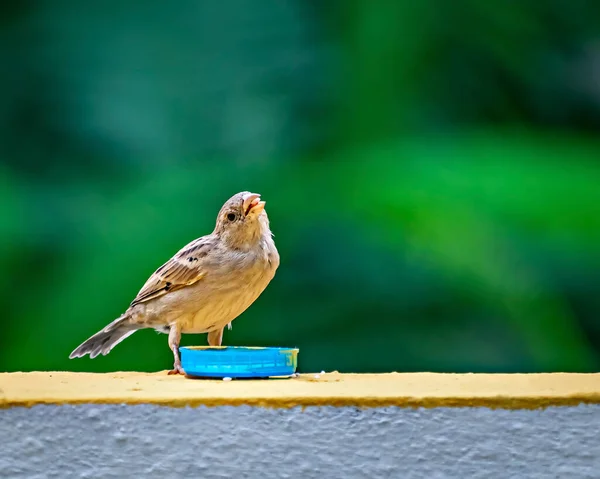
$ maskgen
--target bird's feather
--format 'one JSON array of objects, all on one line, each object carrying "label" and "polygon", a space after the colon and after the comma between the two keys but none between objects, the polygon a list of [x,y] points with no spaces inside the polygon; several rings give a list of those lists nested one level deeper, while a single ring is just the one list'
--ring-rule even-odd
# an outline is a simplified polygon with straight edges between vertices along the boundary
[{"label": "bird's feather", "polygon": [[159,297],[171,292],[193,284],[201,280],[206,276],[206,271],[204,258],[206,257],[212,248],[213,239],[209,236],[204,236],[186,245],[169,260],[155,271],[146,282],[132,302],[131,307],[136,305]]}]

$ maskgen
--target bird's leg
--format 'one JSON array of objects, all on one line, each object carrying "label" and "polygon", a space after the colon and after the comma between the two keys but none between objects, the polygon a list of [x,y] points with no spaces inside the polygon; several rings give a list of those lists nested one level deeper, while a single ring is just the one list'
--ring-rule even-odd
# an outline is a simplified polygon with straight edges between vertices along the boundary
[{"label": "bird's leg", "polygon": [[217,330],[211,331],[208,334],[208,342],[210,346],[221,346],[222,342],[223,332],[224,328],[222,328]]},{"label": "bird's leg", "polygon": [[168,342],[169,346],[173,353],[174,357],[174,366],[173,370],[169,371],[168,375],[179,374],[185,374],[185,373],[182,367],[179,355],[179,345],[181,336],[181,332],[179,326],[175,324],[172,324],[169,331]]}]

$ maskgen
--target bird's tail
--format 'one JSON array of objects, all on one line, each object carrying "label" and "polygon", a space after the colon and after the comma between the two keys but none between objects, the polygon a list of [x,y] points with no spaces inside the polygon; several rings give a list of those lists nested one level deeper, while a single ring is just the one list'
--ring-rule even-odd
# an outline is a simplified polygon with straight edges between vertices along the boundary
[{"label": "bird's tail", "polygon": [[89,353],[90,358],[94,358],[100,354],[105,355],[109,353],[115,346],[135,332],[138,328],[130,323],[130,315],[126,313],[121,316],[112,322],[100,331],[92,336],[74,350],[69,357],[71,359],[84,356]]}]

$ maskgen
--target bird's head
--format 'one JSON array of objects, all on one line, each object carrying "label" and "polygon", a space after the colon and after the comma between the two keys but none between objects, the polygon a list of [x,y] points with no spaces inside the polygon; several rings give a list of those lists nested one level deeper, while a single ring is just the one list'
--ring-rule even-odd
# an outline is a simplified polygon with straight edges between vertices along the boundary
[{"label": "bird's head", "polygon": [[261,201],[259,194],[247,192],[240,192],[230,198],[225,203],[219,212],[216,222],[215,233],[219,236],[232,247],[238,249],[248,249],[258,242],[265,235],[271,235],[268,217],[265,210],[265,201]]}]

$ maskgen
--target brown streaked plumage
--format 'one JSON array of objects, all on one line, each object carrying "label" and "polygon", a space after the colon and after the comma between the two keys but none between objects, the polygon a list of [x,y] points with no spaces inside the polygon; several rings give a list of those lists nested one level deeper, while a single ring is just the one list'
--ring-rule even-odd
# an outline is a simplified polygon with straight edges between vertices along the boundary
[{"label": "brown streaked plumage", "polygon": [[152,328],[169,334],[168,342],[174,356],[174,368],[170,373],[183,373],[178,350],[181,333],[208,333],[208,341],[211,346],[221,345],[224,326],[231,328],[231,322],[251,305],[265,289],[274,276],[279,264],[279,256],[272,237],[264,201],[260,201],[260,196],[249,192],[242,192],[235,195],[225,203],[218,214],[215,228],[212,233],[195,240],[184,247],[150,276],[124,314],[83,343],[71,353],[70,358],[81,357],[89,353],[92,359],[100,354],[106,355],[119,343],[139,329]]}]

